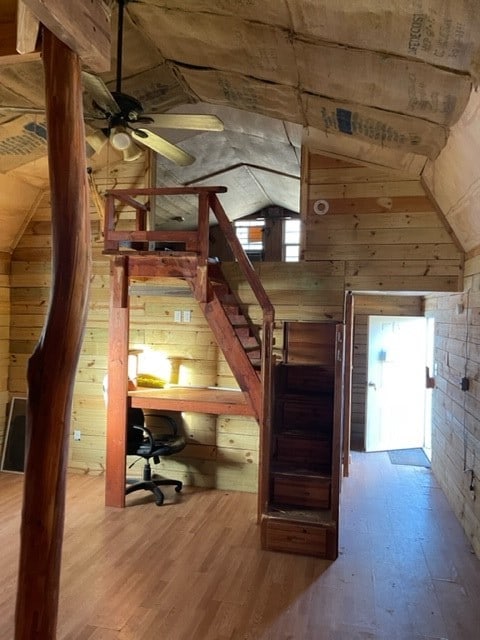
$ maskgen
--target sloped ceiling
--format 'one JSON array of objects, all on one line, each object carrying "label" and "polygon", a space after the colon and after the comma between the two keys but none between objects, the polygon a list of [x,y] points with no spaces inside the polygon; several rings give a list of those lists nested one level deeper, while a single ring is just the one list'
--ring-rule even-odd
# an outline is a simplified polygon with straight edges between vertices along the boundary
[{"label": "sloped ceiling", "polygon": [[[224,204],[232,219],[272,204],[299,210],[300,145],[304,144],[317,151],[374,165],[392,167],[419,176],[428,162],[428,184],[435,195],[436,187],[431,176],[438,157],[448,158],[447,142],[451,126],[462,127],[460,119],[480,74],[480,12],[475,0],[289,0],[130,0],[127,4],[122,90],[138,98],[147,112],[216,112],[226,124],[224,133],[161,131],[163,136],[185,148],[198,159],[193,165],[180,169],[158,156],[157,178],[158,184],[222,184],[230,188]],[[6,107],[43,107],[42,66],[37,62],[0,65],[0,172],[17,171],[45,155],[46,146],[42,115],[17,114]],[[464,207],[461,225],[480,225]],[[114,87],[115,59],[110,72],[102,76],[110,88]],[[458,192],[454,199],[462,198],[462,184],[452,185]],[[166,224],[172,216],[159,214],[159,220]],[[439,198],[451,209],[453,205],[444,195]],[[455,231],[457,219],[452,213],[449,219]],[[92,97],[86,92],[86,106]]]}]

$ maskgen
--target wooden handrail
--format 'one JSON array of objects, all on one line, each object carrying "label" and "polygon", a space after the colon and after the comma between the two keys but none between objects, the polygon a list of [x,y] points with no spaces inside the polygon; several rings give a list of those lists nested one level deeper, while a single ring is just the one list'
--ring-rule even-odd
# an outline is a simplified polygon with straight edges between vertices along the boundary
[{"label": "wooden handrail", "polygon": [[165,187],[153,188],[121,189],[108,190],[105,195],[122,196],[156,195],[198,195],[204,193],[225,193],[228,189],[223,186],[215,186],[203,187],[199,186],[197,187]]},{"label": "wooden handrail", "polygon": [[[261,343],[262,349],[262,362],[261,369],[262,373],[263,401],[260,411],[259,422],[262,427],[261,432],[261,448],[269,445],[271,426],[271,407],[273,364],[273,344],[274,308],[250,260],[246,254],[222,206],[215,193],[211,193],[209,197],[211,208],[228,243],[262,310],[263,316],[262,339]],[[263,513],[260,507],[263,503],[268,490],[268,482],[262,473],[259,479],[259,507],[258,514]]]}]

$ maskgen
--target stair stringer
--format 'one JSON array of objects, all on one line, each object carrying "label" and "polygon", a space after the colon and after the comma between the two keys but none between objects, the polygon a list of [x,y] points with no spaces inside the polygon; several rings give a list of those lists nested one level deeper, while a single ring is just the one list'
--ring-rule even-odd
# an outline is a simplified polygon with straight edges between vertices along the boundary
[{"label": "stair stringer", "polygon": [[233,327],[221,302],[211,286],[209,288],[209,299],[206,303],[200,300],[195,296],[195,287],[193,282],[189,280],[195,297],[216,339],[218,345],[222,351],[229,366],[239,385],[240,389],[246,393],[257,420],[260,424],[263,412],[263,398],[262,383]]}]

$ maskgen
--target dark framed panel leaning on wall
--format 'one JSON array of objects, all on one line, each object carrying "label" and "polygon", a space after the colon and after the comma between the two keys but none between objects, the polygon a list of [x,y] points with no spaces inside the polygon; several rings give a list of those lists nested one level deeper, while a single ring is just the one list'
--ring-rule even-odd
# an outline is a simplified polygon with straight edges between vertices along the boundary
[{"label": "dark framed panel leaning on wall", "polygon": [[8,421],[1,461],[0,470],[21,473],[24,471],[25,444],[26,419],[27,399],[24,397],[13,397],[10,404],[9,416]]}]

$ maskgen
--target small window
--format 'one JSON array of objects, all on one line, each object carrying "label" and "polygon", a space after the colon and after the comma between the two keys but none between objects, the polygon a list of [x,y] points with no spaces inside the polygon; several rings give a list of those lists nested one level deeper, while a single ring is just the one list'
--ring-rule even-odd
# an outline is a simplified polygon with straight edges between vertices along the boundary
[{"label": "small window", "polygon": [[286,219],[284,222],[284,248],[283,246],[284,260],[287,262],[297,262],[300,258],[300,235],[301,223],[300,219]]},{"label": "small window", "polygon": [[264,220],[243,220],[234,223],[237,236],[244,250],[251,259],[261,260],[264,248],[263,241],[263,232],[265,224]]}]

